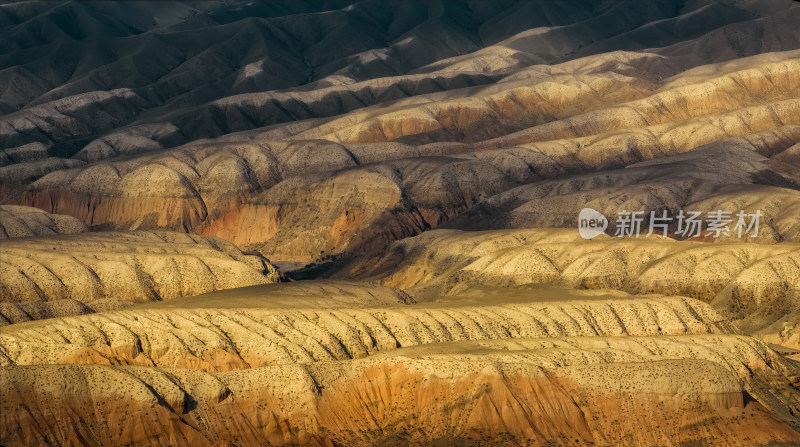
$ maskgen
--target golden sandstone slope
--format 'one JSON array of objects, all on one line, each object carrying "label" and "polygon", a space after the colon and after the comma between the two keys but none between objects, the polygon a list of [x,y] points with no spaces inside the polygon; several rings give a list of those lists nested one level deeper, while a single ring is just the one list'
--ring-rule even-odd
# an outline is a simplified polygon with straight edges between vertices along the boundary
[{"label": "golden sandstone slope", "polygon": [[43,235],[66,234],[73,234],[88,231],[87,226],[75,217],[48,213],[38,208],[6,205],[0,207],[0,239]]},{"label": "golden sandstone slope", "polygon": [[[690,298],[608,296],[562,292],[562,301],[538,302],[523,294],[511,302],[410,305],[387,289],[373,288],[376,298],[351,307],[309,307],[303,299],[271,308],[272,288],[280,295],[297,286],[310,298],[321,292],[301,283],[263,286],[244,298],[235,291],[182,299],[180,303],[17,324],[5,328],[2,334],[3,434],[7,442],[25,444],[39,439],[51,444],[215,445],[230,442],[249,445],[405,445],[410,444],[525,445],[671,445],[709,441],[755,445],[800,442],[792,415],[800,406],[796,365],[752,338],[736,335],[731,325],[708,306]],[[349,283],[322,283],[347,295]],[[226,299],[235,299],[238,307],[227,308]]]},{"label": "golden sandstone slope", "polygon": [[279,281],[281,274],[260,254],[244,254],[232,244],[221,239],[179,233],[138,231],[134,232],[103,232],[57,235],[5,240],[0,248],[0,325],[34,319],[86,313],[129,306],[138,302],[168,299],[218,290]]},{"label": "golden sandstone slope", "polygon": [[[289,1],[216,3],[22,2],[0,6],[0,445],[280,446],[578,446],[800,446],[800,156],[800,4],[788,0],[539,2],[367,1],[351,3]],[[618,211],[728,210],[763,213],[758,237],[579,237],[577,215],[586,206],[609,216],[612,235]]]},{"label": "golden sandstone slope", "polygon": [[800,347],[800,334],[797,327],[800,297],[800,244],[786,243],[768,245],[731,242],[712,243],[674,240],[657,236],[623,239],[603,236],[587,241],[582,240],[576,231],[530,229],[469,232],[454,230],[437,230],[396,242],[380,257],[360,261],[344,273],[349,277],[377,279],[383,285],[400,288],[419,300],[462,293],[478,287],[553,284],[580,289],[615,289],[634,294],[658,293],[693,297],[709,303],[744,331],[768,340],[796,348]]}]

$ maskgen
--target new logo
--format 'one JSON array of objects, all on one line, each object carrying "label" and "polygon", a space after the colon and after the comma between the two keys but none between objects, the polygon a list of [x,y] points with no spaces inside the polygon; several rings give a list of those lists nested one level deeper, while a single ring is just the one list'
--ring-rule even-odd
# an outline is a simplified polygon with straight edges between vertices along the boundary
[{"label": "new logo", "polygon": [[581,237],[585,239],[591,239],[601,234],[604,234],[606,229],[608,228],[608,221],[603,214],[591,208],[585,208],[580,211],[578,219],[578,228]]}]

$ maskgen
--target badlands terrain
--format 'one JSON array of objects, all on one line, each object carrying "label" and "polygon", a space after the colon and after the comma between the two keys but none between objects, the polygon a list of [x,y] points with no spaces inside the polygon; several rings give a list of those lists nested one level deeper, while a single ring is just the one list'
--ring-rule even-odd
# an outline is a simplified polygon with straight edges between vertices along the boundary
[{"label": "badlands terrain", "polygon": [[[800,2],[788,0],[426,1],[283,1],[258,2],[0,2],[0,446],[99,446],[580,446],[800,446],[800,21]],[[733,212],[731,231],[681,235],[676,221],[626,236],[621,211],[676,215],[682,211]],[[588,207],[609,218],[605,234],[584,240],[577,215]],[[739,212],[760,215],[758,232],[733,230]]]}]

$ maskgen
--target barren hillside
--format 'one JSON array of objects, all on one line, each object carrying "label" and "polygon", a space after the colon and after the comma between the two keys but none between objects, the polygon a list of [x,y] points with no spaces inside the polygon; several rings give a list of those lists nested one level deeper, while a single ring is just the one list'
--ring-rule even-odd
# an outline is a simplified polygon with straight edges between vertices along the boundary
[{"label": "barren hillside", "polygon": [[[790,0],[412,1],[282,0],[276,1],[0,2],[0,446],[354,445],[577,446],[800,445],[800,47],[800,3]],[[706,226],[690,232],[690,214]]]}]

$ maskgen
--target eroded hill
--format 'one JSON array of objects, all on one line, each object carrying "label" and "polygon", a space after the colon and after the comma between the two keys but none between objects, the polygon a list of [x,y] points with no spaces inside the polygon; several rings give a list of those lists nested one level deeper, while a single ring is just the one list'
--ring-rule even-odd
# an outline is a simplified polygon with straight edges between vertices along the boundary
[{"label": "eroded hill", "polygon": [[[800,12],[795,2],[692,2],[679,8],[653,3],[652,16],[618,15],[621,10],[646,8],[637,2],[579,3],[528,2],[496,4],[458,2],[375,9],[376,2],[361,2],[342,10],[306,13],[295,28],[287,28],[294,6],[250,6],[234,13],[221,6],[184,23],[129,30],[102,45],[140,44],[141,59],[182,35],[226,33],[234,24],[247,26],[199,57],[190,57],[210,36],[193,43],[176,72],[217,80],[193,93],[174,93],[185,100],[167,99],[182,75],[141,74],[116,80],[117,89],[99,88],[100,73],[132,73],[136,67],[87,58],[87,68],[37,100],[21,100],[0,122],[5,149],[3,201],[75,216],[94,229],[169,229],[221,236],[247,250],[257,250],[276,262],[306,263],[367,252],[446,223],[471,209],[523,190],[548,188],[546,181],[582,176],[585,183],[570,200],[617,204],[632,194],[644,211],[692,205],[725,205],[744,197],[753,205],[765,195],[774,196],[768,219],[780,221],[768,239],[797,240],[797,219],[775,214],[796,207],[798,182],[798,31],[790,25]],[[244,62],[260,55],[262,61],[273,61],[273,51],[306,49],[306,66],[288,77],[301,88],[264,80],[239,93],[224,81],[230,73],[206,60],[253,30],[265,33],[247,53],[231,52],[231,70],[241,55],[240,70],[262,73]],[[452,224],[458,227],[573,226],[571,201],[552,210],[537,202],[547,220],[492,215],[494,222],[473,213]],[[683,154],[710,145],[717,150],[706,160],[679,158],[632,171],[665,178],[659,184],[607,171]],[[297,33],[326,19],[341,24],[301,38]],[[378,41],[358,39],[366,16],[373,20]],[[29,26],[18,11],[9,36],[19,40]],[[35,54],[28,43],[6,50],[22,60]],[[734,171],[703,182],[706,165],[722,163],[716,171]],[[70,9],[99,7],[70,5],[43,11],[36,21]],[[321,62],[343,51],[358,55],[331,66]],[[352,44],[328,51],[335,36],[345,35]],[[26,66],[22,63],[1,71],[8,75]],[[762,37],[756,42],[745,37],[756,29]],[[196,22],[201,17],[215,17],[210,23]],[[161,80],[149,85],[148,75]]]},{"label": "eroded hill", "polygon": [[[307,307],[308,302],[272,302],[274,288],[279,296],[298,286],[306,297],[323,296],[331,286],[347,294],[347,283],[320,283],[320,290],[303,283],[263,286],[242,297],[235,291],[182,299],[179,303],[11,325],[0,334],[3,400],[2,437],[13,443],[108,443],[213,445],[219,442],[283,445],[347,445],[456,443],[468,445],[619,445],[677,445],[694,442],[726,442],[759,445],[800,442],[794,415],[800,407],[797,366],[755,339],[735,334],[731,325],[708,306],[691,298],[573,295],[562,289],[561,298],[540,303],[535,292],[481,304],[438,303],[410,305],[387,289],[373,288],[376,299],[356,307]],[[226,307],[230,298],[240,307]]]},{"label": "eroded hill", "polygon": [[[0,4],[0,359],[0,445],[287,445],[444,445],[573,446],[800,445],[800,167],[800,4],[789,0],[587,1],[335,1],[317,2],[8,2]],[[678,236],[675,223],[650,235],[613,237],[621,228],[613,217],[624,210],[675,216],[682,211],[760,213],[760,231]],[[606,234],[585,241],[576,229],[582,208],[592,208],[610,219]]]},{"label": "eroded hill", "polygon": [[0,323],[5,324],[41,318],[89,313],[100,310],[121,308],[139,302],[195,295],[211,291],[280,281],[282,275],[260,254],[244,254],[231,243],[220,239],[177,233],[140,231],[120,233],[89,233],[5,240],[0,248],[0,267],[2,274],[0,285]]}]

